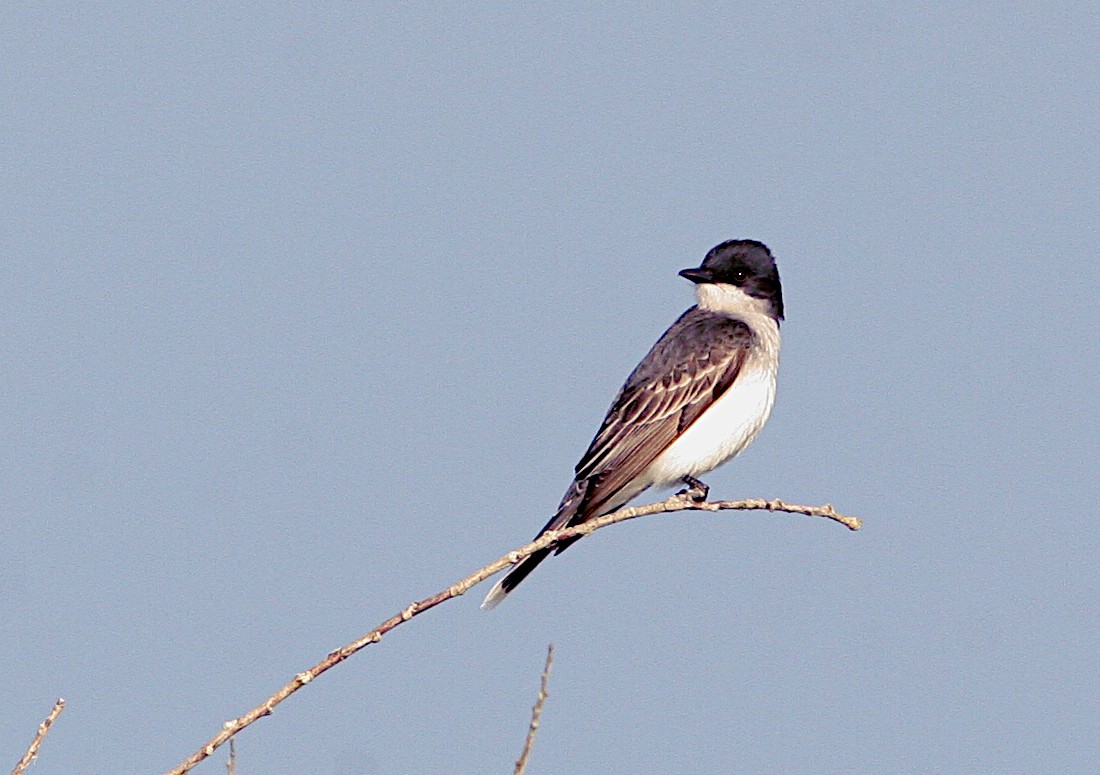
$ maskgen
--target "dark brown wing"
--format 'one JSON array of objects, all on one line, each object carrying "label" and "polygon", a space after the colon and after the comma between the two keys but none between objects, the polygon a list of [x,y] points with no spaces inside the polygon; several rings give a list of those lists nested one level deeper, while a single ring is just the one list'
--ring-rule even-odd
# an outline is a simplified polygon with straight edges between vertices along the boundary
[{"label": "dark brown wing", "polygon": [[575,485],[566,496],[577,495],[577,486],[583,486],[583,500],[567,523],[576,524],[598,513],[600,508],[613,499],[620,489],[636,477],[732,384],[741,369],[753,340],[751,329],[742,321],[693,307],[684,313],[666,332],[628,378],[609,410],[598,433],[576,467]]},{"label": "dark brown wing", "polygon": [[[669,328],[625,382],[586,453],[576,467],[576,477],[555,514],[539,533],[581,523],[604,512],[622,488],[646,469],[665,448],[731,386],[741,370],[754,339],[750,328],[743,322],[692,307]],[[490,593],[482,607],[494,607],[552,552],[560,553],[578,538],[563,541],[556,548],[537,551],[516,565]]]}]

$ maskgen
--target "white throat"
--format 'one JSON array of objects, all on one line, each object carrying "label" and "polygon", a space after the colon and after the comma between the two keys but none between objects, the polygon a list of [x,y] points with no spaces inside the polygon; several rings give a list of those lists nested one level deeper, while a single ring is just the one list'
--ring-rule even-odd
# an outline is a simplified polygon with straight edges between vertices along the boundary
[{"label": "white throat", "polygon": [[769,315],[770,308],[769,300],[756,298],[747,294],[735,285],[723,283],[701,283],[696,286],[696,296],[699,307],[708,311],[735,316],[753,315],[758,314]]}]

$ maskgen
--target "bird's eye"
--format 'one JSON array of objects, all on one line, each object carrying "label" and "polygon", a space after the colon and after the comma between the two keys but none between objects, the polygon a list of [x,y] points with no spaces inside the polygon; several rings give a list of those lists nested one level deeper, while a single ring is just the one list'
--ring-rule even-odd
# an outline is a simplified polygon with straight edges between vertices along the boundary
[{"label": "bird's eye", "polygon": [[735,269],[733,272],[733,279],[735,284],[740,284],[744,283],[747,279],[748,274],[746,269]]}]

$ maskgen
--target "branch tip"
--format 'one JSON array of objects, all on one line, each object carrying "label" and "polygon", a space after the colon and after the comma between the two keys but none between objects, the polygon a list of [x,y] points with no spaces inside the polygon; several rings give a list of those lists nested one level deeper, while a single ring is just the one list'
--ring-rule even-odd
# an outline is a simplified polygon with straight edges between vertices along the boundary
[{"label": "branch tip", "polygon": [[38,728],[35,735],[27,749],[13,770],[11,775],[21,775],[36,758],[40,747],[47,733],[65,707],[65,698],[58,698],[50,712]]},{"label": "branch tip", "polygon": [[533,706],[528,731],[523,748],[515,766],[514,775],[524,775],[539,725],[543,708],[548,695],[548,685],[553,662],[554,647],[552,643],[548,647],[544,667],[540,677],[540,685],[536,700]]}]

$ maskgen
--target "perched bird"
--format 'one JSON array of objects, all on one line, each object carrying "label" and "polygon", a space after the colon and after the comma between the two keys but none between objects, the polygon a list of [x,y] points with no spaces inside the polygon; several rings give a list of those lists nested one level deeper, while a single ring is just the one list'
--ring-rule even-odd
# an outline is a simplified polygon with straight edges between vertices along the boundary
[{"label": "perched bird", "polygon": [[[616,510],[652,486],[667,486],[682,482],[706,498],[707,487],[696,479],[739,454],[756,438],[768,418],[774,402],[780,345],[779,322],[784,318],[781,284],[774,258],[765,244],[752,240],[731,240],[715,246],[699,266],[678,273],[695,284],[697,304],[686,311],[661,337],[626,380],[612,404],[596,436],[575,468],[575,477],[554,515],[539,533],[574,526]],[[489,592],[481,607],[493,609],[552,551],[559,553],[578,539],[573,538],[524,558]]]}]

